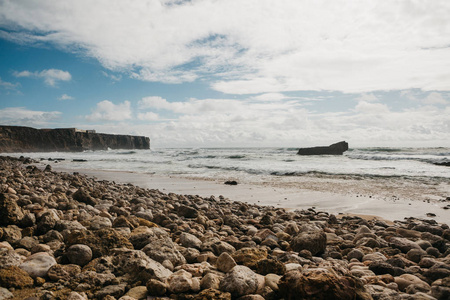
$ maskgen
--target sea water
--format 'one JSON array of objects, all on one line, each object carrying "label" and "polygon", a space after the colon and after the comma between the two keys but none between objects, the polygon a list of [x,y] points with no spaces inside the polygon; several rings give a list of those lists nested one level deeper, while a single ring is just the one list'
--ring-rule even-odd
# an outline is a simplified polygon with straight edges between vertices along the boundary
[{"label": "sea water", "polygon": [[298,149],[293,148],[159,148],[146,150],[117,150],[74,152],[16,153],[12,156],[25,156],[44,161],[51,159],[54,164],[56,160],[60,166],[74,171],[84,169],[121,171],[169,176],[187,177],[210,180],[221,179],[231,179],[249,183],[254,183],[262,180],[266,181],[276,177],[279,182],[283,177],[291,179],[296,176],[313,175],[343,175],[377,177],[413,177],[450,179],[450,167],[434,164],[450,161],[450,148],[358,148],[350,149],[342,155],[301,156],[297,154]]}]

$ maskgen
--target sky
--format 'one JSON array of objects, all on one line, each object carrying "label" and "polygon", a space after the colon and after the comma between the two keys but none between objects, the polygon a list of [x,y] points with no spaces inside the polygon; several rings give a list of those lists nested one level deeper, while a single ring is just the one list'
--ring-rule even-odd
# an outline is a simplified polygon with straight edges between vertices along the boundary
[{"label": "sky", "polygon": [[139,0],[133,1],[111,0],[34,0],[0,0],[0,124],[47,128],[75,127],[104,133],[142,135],[150,137],[152,148],[165,147],[297,147],[323,145],[345,140],[353,147],[450,147],[450,1],[446,0],[354,0],[313,1],[293,0]]}]

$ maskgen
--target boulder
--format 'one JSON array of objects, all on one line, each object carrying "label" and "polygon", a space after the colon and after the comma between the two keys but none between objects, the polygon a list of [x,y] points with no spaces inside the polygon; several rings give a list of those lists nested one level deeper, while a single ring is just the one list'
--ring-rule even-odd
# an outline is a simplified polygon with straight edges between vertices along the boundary
[{"label": "boulder", "polygon": [[56,260],[51,256],[47,253],[43,252],[41,252],[30,255],[19,267],[27,272],[30,276],[34,278],[39,277],[46,277],[48,272],[51,267],[57,264]]},{"label": "boulder", "polygon": [[348,144],[347,142],[343,141],[336,143],[329,146],[323,146],[307,148],[301,148],[299,149],[297,154],[300,155],[341,155],[346,151],[349,149]]},{"label": "boulder", "polygon": [[322,231],[317,230],[313,231],[302,232],[295,236],[291,241],[290,245],[293,251],[299,252],[303,250],[309,250],[313,256],[324,253],[327,243],[327,239],[326,234]]},{"label": "boulder", "polygon": [[238,265],[233,268],[230,272],[225,275],[220,284],[220,290],[225,292],[229,292],[234,297],[240,297],[246,295],[258,293],[262,292],[265,284],[265,280],[263,276],[257,274],[247,267]]},{"label": "boulder", "polygon": [[24,215],[21,208],[17,205],[16,201],[18,197],[14,195],[7,193],[0,193],[0,226],[4,226],[16,224],[19,224],[22,219],[23,219]]}]

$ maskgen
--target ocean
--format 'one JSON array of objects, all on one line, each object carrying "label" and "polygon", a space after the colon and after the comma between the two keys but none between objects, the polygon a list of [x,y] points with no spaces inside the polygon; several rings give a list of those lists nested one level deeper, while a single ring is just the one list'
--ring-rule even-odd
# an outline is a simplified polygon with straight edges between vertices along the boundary
[{"label": "ocean", "polygon": [[172,176],[211,180],[234,180],[247,183],[256,183],[273,179],[282,182],[285,177],[290,181],[302,176],[325,176],[329,175],[350,176],[355,176],[363,178],[382,177],[429,178],[450,179],[450,167],[437,165],[436,163],[450,162],[450,148],[358,148],[350,149],[341,156],[301,156],[296,154],[298,149],[292,148],[160,148],[145,150],[117,150],[74,152],[20,153],[12,154],[17,157],[21,155],[44,161],[49,159],[60,166],[74,171],[83,169],[121,171],[150,174],[161,176]]}]

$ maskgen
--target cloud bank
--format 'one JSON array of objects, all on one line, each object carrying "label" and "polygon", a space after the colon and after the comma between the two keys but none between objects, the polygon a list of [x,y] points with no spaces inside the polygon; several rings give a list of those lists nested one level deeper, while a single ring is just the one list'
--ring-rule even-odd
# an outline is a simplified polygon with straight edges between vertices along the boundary
[{"label": "cloud bank", "polygon": [[19,71],[15,71],[13,74],[14,76],[19,78],[22,77],[39,78],[43,79],[46,84],[50,86],[55,87],[58,81],[69,81],[73,78],[72,77],[70,73],[66,71],[55,69],[48,69],[41,71],[31,72],[27,70],[18,72]]},{"label": "cloud bank", "polygon": [[[358,93],[382,90],[402,90],[414,88],[430,91],[450,91],[450,2],[445,0],[423,1],[396,0],[390,1],[363,0],[359,1],[324,1],[274,0],[270,1],[248,0],[137,1],[105,0],[54,1],[42,0],[38,1],[0,1],[0,37],[26,44],[51,43],[65,50],[79,53],[96,59],[109,70],[122,72],[141,80],[172,83],[206,80],[214,90],[230,94],[276,93],[288,91],[311,90],[318,91],[322,90]],[[54,85],[58,79],[49,75],[29,73],[44,78],[47,84]]]}]

